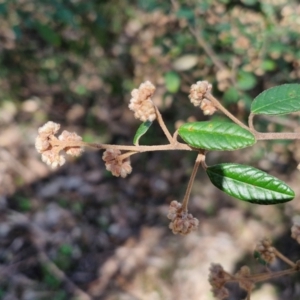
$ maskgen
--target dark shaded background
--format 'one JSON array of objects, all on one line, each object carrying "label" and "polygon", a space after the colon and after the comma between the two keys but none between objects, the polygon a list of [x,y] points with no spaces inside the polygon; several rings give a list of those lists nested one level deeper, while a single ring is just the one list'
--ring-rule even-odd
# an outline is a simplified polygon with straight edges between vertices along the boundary
[{"label": "dark shaded background", "polygon": [[[296,167],[300,159],[298,142],[260,142],[252,148],[233,152],[213,152],[208,155],[208,164],[231,162],[250,164],[285,180],[296,192],[296,198],[291,203],[268,207],[242,203],[221,193],[210,184],[204,172],[200,170],[194,185],[189,211],[200,220],[200,230],[186,237],[174,236],[168,228],[167,212],[169,201],[183,197],[195,157],[194,153],[145,153],[132,157],[133,173],[126,179],[113,178],[105,169],[100,152],[86,151],[82,157],[71,160],[59,170],[52,171],[42,163],[34,145],[37,129],[48,120],[60,123],[63,129],[77,132],[87,141],[130,145],[139,123],[128,109],[130,91],[148,79],[157,87],[154,99],[171,131],[182,121],[209,119],[189,103],[188,94],[190,85],[198,80],[208,80],[213,84],[214,93],[231,112],[246,122],[252,98],[265,89],[283,83],[300,82],[300,62],[300,5],[295,1],[270,0],[261,2],[253,0],[235,1],[170,1],[25,0],[1,0],[0,5],[0,296],[0,300],[87,299],[153,300],[162,299],[212,299],[207,279],[210,262],[221,263],[227,271],[235,272],[243,264],[249,265],[255,273],[264,270],[251,258],[255,244],[261,237],[270,236],[278,248],[292,260],[298,260],[300,246],[289,237],[292,217],[300,211],[299,175]],[[258,286],[251,299],[257,300],[300,299],[299,276],[278,279]],[[287,116],[257,119],[256,129],[263,131],[298,131],[299,114]],[[155,123],[141,142],[149,145],[166,143],[166,138]],[[246,295],[233,285],[230,299],[241,299]],[[279,270],[286,268],[281,262],[276,262],[270,269]],[[191,27],[195,30],[198,39],[190,32]],[[218,112],[213,118],[224,119]]]}]

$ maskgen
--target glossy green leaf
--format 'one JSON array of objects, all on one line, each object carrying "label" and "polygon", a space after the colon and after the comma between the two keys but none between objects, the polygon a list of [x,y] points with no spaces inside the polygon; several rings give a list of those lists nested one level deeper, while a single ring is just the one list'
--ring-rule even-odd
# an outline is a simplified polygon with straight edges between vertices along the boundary
[{"label": "glossy green leaf", "polygon": [[300,111],[300,84],[285,84],[271,88],[264,91],[256,97],[252,103],[251,108],[251,113],[255,114],[275,115],[292,113],[293,112]]},{"label": "glossy green leaf", "polygon": [[218,188],[229,195],[244,201],[259,204],[266,204],[264,205],[283,203],[292,200],[295,195],[294,191],[282,181],[262,171],[252,167],[244,165],[227,163],[208,167],[206,171],[212,183]]},{"label": "glossy green leaf", "polygon": [[255,138],[253,134],[247,130],[242,128],[234,123],[229,122],[211,121],[205,122],[199,122],[187,123],[183,125],[179,128],[178,133],[183,140],[189,145],[195,148],[210,150],[233,150],[247,147],[255,143]]},{"label": "glossy green leaf", "polygon": [[152,124],[152,122],[151,121],[147,121],[141,124],[136,132],[136,133],[133,140],[133,144],[135,145],[139,145],[139,140],[148,130]]}]

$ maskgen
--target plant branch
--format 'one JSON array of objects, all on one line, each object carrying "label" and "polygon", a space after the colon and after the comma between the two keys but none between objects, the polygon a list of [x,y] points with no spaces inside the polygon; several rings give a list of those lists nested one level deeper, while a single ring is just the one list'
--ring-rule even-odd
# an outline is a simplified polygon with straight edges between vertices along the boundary
[{"label": "plant branch", "polygon": [[274,247],[274,252],[276,256],[289,265],[294,268],[296,267],[296,264],[285,256],[275,248]]},{"label": "plant branch", "polygon": [[93,143],[88,143],[82,142],[82,146],[84,146],[96,149],[116,149],[126,151],[143,152],[158,151],[179,150],[191,151],[195,151],[196,150],[192,148],[186,144],[175,142],[177,143],[164,145],[144,146],[140,146],[120,145],[103,144]]},{"label": "plant branch", "polygon": [[188,27],[188,28],[191,33],[196,39],[198,44],[202,47],[205,52],[211,59],[218,69],[223,70],[228,70],[227,66],[221,61],[215,53],[214,51],[206,42],[199,33],[198,35],[196,31],[190,24]]},{"label": "plant branch", "polygon": [[209,93],[208,93],[204,96],[213,103],[215,107],[219,109],[221,111],[228,117],[238,125],[247,130],[249,130],[249,127],[243,123],[228,111],[213,95]]},{"label": "plant branch", "polygon": [[248,124],[251,131],[256,132],[256,131],[253,124],[254,116],[256,116],[252,113],[251,112],[248,118]]},{"label": "plant branch", "polygon": [[157,107],[156,106],[155,104],[154,106],[157,118],[157,120],[160,126],[165,134],[167,138],[171,145],[174,141],[169,131],[166,126],[160,113]]},{"label": "plant branch", "polygon": [[273,132],[267,133],[263,133],[255,131],[250,131],[255,135],[257,141],[258,140],[293,140],[300,139],[300,133],[293,133],[285,132],[281,133]]},{"label": "plant branch", "polygon": [[267,273],[257,274],[250,276],[249,277],[250,280],[254,282],[259,282],[274,278],[281,277],[281,276],[293,274],[294,273],[299,271],[295,268],[290,268],[292,269],[283,270],[285,271],[280,271],[272,273]]},{"label": "plant branch", "polygon": [[201,154],[203,153],[198,153],[193,170],[189,181],[185,195],[183,201],[182,205],[182,209],[183,211],[187,211],[187,207],[191,191],[198,168],[201,162],[205,160],[205,155]]}]

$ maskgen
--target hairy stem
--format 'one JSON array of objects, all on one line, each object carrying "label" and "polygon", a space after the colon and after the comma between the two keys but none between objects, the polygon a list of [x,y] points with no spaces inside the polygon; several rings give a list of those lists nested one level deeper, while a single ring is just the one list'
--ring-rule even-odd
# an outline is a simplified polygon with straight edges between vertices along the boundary
[{"label": "hairy stem", "polygon": [[196,150],[192,148],[186,144],[181,143],[177,143],[164,145],[144,146],[138,146],[118,145],[105,144],[91,143],[86,143],[82,142],[84,146],[96,149],[115,149],[127,151],[142,152],[158,151],[179,150],[191,151],[195,151]]},{"label": "hairy stem", "polygon": [[243,123],[228,111],[213,95],[209,93],[208,93],[204,96],[213,103],[215,107],[219,109],[221,111],[234,122],[238,125],[247,130],[249,130],[249,127]]},{"label": "hairy stem", "polygon": [[248,123],[249,127],[251,130],[252,131],[256,132],[256,131],[253,124],[253,120],[255,115],[252,113],[251,112],[248,118]]},{"label": "hairy stem", "polygon": [[292,269],[283,270],[285,271],[280,271],[272,273],[267,273],[257,274],[250,276],[249,275],[249,279],[253,281],[254,282],[259,282],[274,278],[281,277],[281,276],[293,274],[293,273],[298,272],[298,270],[294,268],[290,268]]},{"label": "hairy stem", "polygon": [[122,161],[127,158],[139,152],[133,151],[129,151],[131,152],[127,152],[119,156],[118,155],[118,160],[121,161]]},{"label": "hairy stem", "polygon": [[191,33],[196,39],[198,44],[202,47],[205,52],[211,59],[218,69],[223,70],[228,70],[227,66],[220,60],[213,50],[206,41],[202,37],[200,34],[197,34],[196,30],[189,25],[189,30]]},{"label": "hairy stem", "polygon": [[198,155],[196,159],[194,167],[190,178],[187,188],[183,201],[182,205],[182,209],[183,211],[187,211],[187,207],[191,191],[194,181],[198,168],[201,162],[204,161],[205,157],[202,153],[198,153]]},{"label": "hairy stem", "polygon": [[157,107],[154,105],[155,110],[157,118],[157,120],[159,124],[167,138],[170,143],[171,144],[172,144],[174,140],[173,139],[163,120],[163,119]]},{"label": "hairy stem", "polygon": [[293,140],[300,139],[300,133],[292,133],[286,132],[280,133],[274,132],[266,133],[256,132],[251,132],[255,135],[256,139],[257,140]]},{"label": "hairy stem", "polygon": [[285,256],[275,248],[274,247],[274,252],[276,256],[289,265],[294,268],[296,267],[296,264]]}]

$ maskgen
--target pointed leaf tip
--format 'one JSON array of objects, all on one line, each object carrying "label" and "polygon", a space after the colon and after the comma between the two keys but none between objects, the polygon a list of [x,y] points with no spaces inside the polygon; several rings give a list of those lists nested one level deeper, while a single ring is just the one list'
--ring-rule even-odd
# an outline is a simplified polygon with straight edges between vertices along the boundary
[{"label": "pointed leaf tip", "polygon": [[251,112],[254,114],[277,115],[284,114],[288,114],[293,112],[300,111],[300,84],[286,84],[274,87],[273,87],[264,91],[255,98],[252,103],[251,108]]},{"label": "pointed leaf tip", "polygon": [[139,140],[148,130],[152,124],[152,122],[151,121],[147,121],[143,123],[142,123],[137,130],[133,140],[133,144],[137,146],[138,144],[139,146]]},{"label": "pointed leaf tip", "polygon": [[229,195],[238,199],[252,203],[266,205],[283,203],[292,200],[295,196],[294,191],[282,181],[262,171],[250,166],[230,163],[225,163],[208,167],[206,171],[212,183],[218,188]]}]

